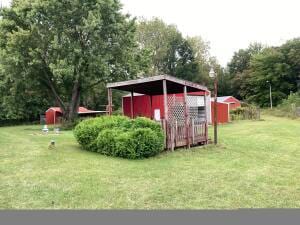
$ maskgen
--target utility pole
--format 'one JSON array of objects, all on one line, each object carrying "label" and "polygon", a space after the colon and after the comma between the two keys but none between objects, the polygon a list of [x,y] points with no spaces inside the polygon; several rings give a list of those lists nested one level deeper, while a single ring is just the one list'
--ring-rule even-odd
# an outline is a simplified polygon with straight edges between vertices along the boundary
[{"label": "utility pole", "polygon": [[218,125],[217,112],[218,114],[217,105],[218,103],[217,96],[218,82],[217,75],[214,71],[212,67],[209,74],[209,78],[210,77],[214,79],[214,144],[217,145],[218,141],[217,127]]},{"label": "utility pole", "polygon": [[273,109],[272,93],[272,86],[270,81],[267,81],[267,82],[269,85],[269,92],[270,104],[270,108]]}]

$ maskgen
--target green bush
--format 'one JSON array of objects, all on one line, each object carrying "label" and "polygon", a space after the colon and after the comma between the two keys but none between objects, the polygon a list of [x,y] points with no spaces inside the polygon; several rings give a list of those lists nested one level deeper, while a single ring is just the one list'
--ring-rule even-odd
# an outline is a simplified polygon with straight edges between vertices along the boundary
[{"label": "green bush", "polygon": [[145,118],[140,118],[132,120],[123,116],[112,116],[110,117],[101,117],[84,121],[77,125],[74,131],[75,136],[80,145],[87,150],[97,152],[104,155],[133,159],[148,158],[156,155],[163,150],[164,144],[164,136],[160,124]]},{"label": "green bush", "polygon": [[75,137],[81,146],[85,149],[91,151],[97,151],[96,139],[101,131],[107,129],[111,129],[119,126],[123,128],[130,127],[130,121],[127,117],[121,116],[113,116],[109,117],[105,116],[106,117],[99,117],[85,120],[80,123],[75,127],[74,132]]},{"label": "green bush", "polygon": [[[130,158],[146,158],[154,156],[160,153],[160,152],[163,148],[164,144],[164,137],[161,131],[159,133],[156,131],[149,128],[139,128],[134,130],[133,130],[130,135],[131,140],[133,140],[133,144],[135,148],[134,154],[130,154]],[[133,151],[130,152],[133,153]]]},{"label": "green bush", "polygon": [[260,120],[260,109],[257,107],[253,105],[249,105],[249,103],[247,107],[241,107],[231,110],[230,113],[231,119],[232,121],[237,120]]}]

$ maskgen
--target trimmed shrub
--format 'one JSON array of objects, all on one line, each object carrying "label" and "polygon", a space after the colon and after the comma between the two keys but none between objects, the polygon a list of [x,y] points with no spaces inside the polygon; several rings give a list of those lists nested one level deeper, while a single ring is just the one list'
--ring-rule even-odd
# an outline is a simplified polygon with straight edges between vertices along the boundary
[{"label": "trimmed shrub", "polygon": [[75,127],[74,132],[75,137],[81,146],[85,149],[91,151],[97,151],[96,139],[101,131],[107,129],[111,129],[118,126],[123,128],[130,127],[130,121],[127,117],[121,116],[112,116],[110,117],[107,116],[103,117],[99,117],[92,119],[85,120],[80,123]]},{"label": "trimmed shrub", "polygon": [[158,132],[149,128],[139,128],[134,130],[133,130],[130,135],[133,142],[134,148],[134,152],[132,149],[131,153],[135,152],[134,153],[130,158],[146,158],[154,156],[160,153],[164,146],[164,139],[162,133],[163,132]]},{"label": "trimmed shrub", "polygon": [[156,155],[162,151],[164,146],[164,134],[159,124],[146,118],[140,118],[132,120],[123,116],[112,116],[108,117],[101,117],[84,121],[77,125],[74,131],[75,136],[80,145],[87,150],[97,152],[104,155],[133,159],[138,159],[151,157]]},{"label": "trimmed shrub", "polygon": [[155,131],[160,132],[161,130],[161,125],[158,123],[151,120],[147,118],[141,117],[134,119],[133,122],[133,128],[149,128]]}]

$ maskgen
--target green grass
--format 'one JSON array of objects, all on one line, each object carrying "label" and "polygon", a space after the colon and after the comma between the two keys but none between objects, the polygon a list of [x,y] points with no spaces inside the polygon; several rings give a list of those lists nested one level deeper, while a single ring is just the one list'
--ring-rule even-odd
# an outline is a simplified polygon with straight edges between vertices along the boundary
[{"label": "green grass", "polygon": [[[173,153],[164,153],[157,157],[145,160],[133,161],[102,156],[98,154],[81,150],[75,141],[72,132],[67,131],[58,136],[53,134],[45,135],[40,135],[40,126],[21,126],[0,128],[0,208],[27,209],[149,209],[212,209],[259,208],[293,208],[300,207],[300,121],[266,116],[264,121],[242,121],[220,127],[220,145],[216,147],[197,148],[190,150],[180,150]],[[55,150],[48,150],[48,145],[51,139],[55,139],[57,146]]]}]

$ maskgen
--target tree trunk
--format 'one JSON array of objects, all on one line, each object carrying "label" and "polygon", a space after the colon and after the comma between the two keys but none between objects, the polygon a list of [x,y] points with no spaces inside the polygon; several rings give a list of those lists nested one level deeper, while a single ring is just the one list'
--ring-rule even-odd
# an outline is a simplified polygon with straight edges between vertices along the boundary
[{"label": "tree trunk", "polygon": [[80,102],[80,86],[78,81],[76,81],[73,88],[72,93],[71,101],[66,109],[66,110],[63,115],[64,115],[64,117],[65,121],[72,122],[77,118],[78,114],[78,110]]}]

